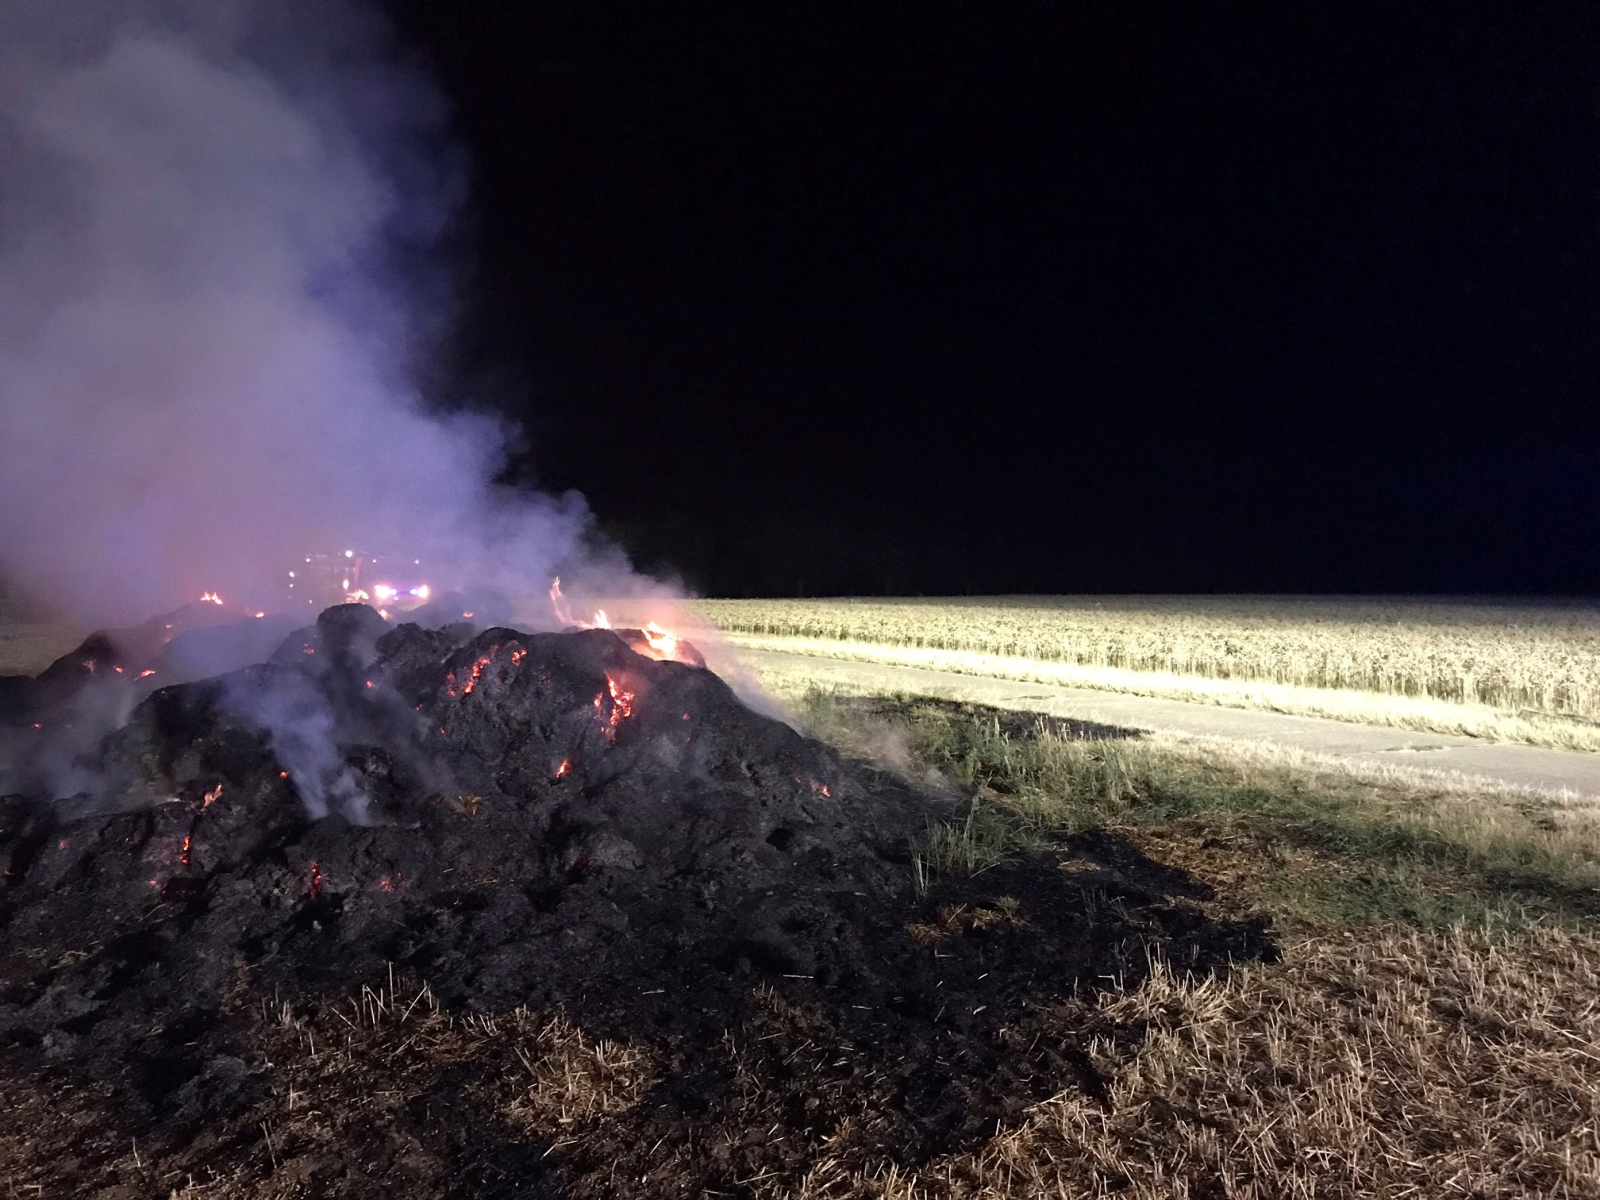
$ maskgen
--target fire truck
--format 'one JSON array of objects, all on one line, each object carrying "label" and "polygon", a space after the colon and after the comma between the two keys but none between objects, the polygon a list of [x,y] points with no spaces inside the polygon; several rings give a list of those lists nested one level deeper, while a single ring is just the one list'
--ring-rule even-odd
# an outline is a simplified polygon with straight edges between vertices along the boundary
[{"label": "fire truck", "polygon": [[304,602],[318,612],[329,606],[346,603],[368,603],[385,615],[409,612],[428,603],[433,593],[423,575],[420,560],[397,555],[378,556],[348,549],[338,552],[309,554],[287,573],[288,596],[293,606]]}]

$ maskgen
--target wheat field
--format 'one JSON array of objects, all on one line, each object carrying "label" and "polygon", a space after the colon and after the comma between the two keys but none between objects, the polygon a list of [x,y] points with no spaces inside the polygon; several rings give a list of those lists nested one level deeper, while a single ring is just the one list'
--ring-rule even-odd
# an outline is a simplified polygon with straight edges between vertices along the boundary
[{"label": "wheat field", "polygon": [[1174,597],[1001,597],[968,599],[698,600],[691,608],[738,644],[1023,678],[1583,749],[1600,749],[1600,604],[1482,602],[1400,598]]}]

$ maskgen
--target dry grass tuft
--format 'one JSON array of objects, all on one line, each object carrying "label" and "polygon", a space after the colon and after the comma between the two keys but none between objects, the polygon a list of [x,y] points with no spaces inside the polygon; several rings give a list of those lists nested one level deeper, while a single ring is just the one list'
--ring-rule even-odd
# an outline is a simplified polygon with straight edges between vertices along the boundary
[{"label": "dry grass tuft", "polygon": [[660,1076],[660,1064],[651,1052],[639,1046],[602,1039],[594,1040],[560,1014],[548,1020],[515,1048],[518,1057],[533,1081],[507,1108],[508,1114],[531,1131],[547,1135],[560,1132],[604,1114],[622,1113],[633,1107]]},{"label": "dry grass tuft", "polygon": [[1026,919],[1020,916],[1020,904],[1013,897],[1000,897],[993,907],[963,904],[940,906],[934,920],[908,923],[904,928],[914,941],[924,945],[935,944],[957,935],[1007,926],[1020,927],[1027,924]]}]

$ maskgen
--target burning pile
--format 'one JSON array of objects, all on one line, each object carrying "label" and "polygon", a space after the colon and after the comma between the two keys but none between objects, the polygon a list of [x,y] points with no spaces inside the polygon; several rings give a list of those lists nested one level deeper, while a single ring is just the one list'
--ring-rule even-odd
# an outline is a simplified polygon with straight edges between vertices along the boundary
[{"label": "burning pile", "polygon": [[916,1137],[923,1153],[994,1118],[996,1096],[1019,1091],[1000,1063],[1004,1028],[1039,994],[1068,992],[1078,980],[1129,967],[1129,946],[1153,939],[1199,964],[1260,953],[1261,929],[1212,923],[1168,898],[1187,884],[1122,848],[1081,848],[1107,865],[1100,876],[1049,869],[1036,881],[995,873],[1033,911],[1012,925],[1033,949],[1012,956],[1001,941],[931,955],[906,929],[945,897],[919,898],[912,888],[911,845],[948,807],[842,762],[830,749],[748,709],[684,642],[667,647],[648,631],[392,626],[364,605],[340,605],[286,638],[262,663],[152,693],[79,764],[101,798],[92,812],[17,794],[0,801],[0,1046],[20,1070],[58,1061],[115,1084],[147,1119],[200,1121],[255,1094],[230,1046],[239,987],[267,995],[340,990],[395,969],[425,980],[447,1004],[488,1011],[582,1001],[585,1020],[603,1032],[671,1041],[707,1052],[760,981],[803,991],[845,1023],[877,1022],[861,1037],[901,1064],[881,1070],[941,1075],[893,1102],[943,1114]]},{"label": "burning pile", "polygon": [[628,636],[606,629],[528,635],[512,629],[390,627],[368,606],[344,605],[289,636],[264,664],[151,693],[82,766],[120,811],[68,818],[61,806],[13,795],[0,819],[8,973],[46,944],[100,947],[80,964],[0,1000],[0,1026],[15,1040],[49,1040],[62,1051],[155,1004],[220,995],[240,962],[280,985],[332,984],[391,962],[426,974],[445,996],[490,1006],[570,997],[606,980],[637,984],[692,958],[699,969],[840,977],[860,968],[852,931],[859,914],[907,890],[907,844],[929,821],[928,803],[903,791],[866,792],[829,749],[747,709],[717,676],[697,666],[635,652]]}]

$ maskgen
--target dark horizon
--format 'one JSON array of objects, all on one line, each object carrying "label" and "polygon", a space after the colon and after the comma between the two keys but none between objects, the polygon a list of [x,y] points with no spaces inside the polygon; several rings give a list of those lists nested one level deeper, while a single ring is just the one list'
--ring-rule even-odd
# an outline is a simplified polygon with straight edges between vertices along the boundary
[{"label": "dark horizon", "polygon": [[434,390],[499,406],[529,438],[509,477],[586,494],[602,526],[646,569],[675,572],[704,594],[913,594],[1062,592],[1581,595],[1600,592],[1600,406],[1597,401],[1597,25],[1590,6],[1294,6],[1218,11],[1185,6],[843,6],[436,5],[390,0],[402,42],[429,65],[449,97],[471,171],[459,324]]}]

